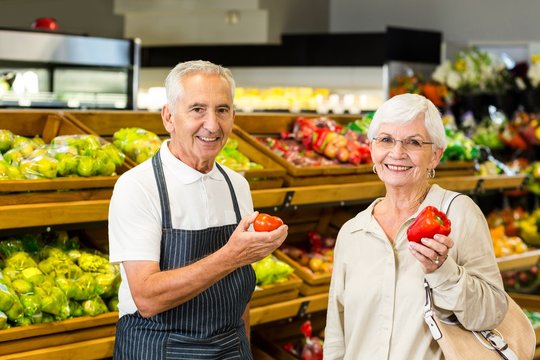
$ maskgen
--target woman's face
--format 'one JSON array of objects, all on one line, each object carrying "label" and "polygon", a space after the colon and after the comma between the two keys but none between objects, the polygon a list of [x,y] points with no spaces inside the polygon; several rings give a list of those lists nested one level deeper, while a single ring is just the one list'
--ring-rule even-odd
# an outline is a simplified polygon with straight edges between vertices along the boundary
[{"label": "woman's face", "polygon": [[[434,150],[432,144],[426,144],[423,142],[432,142],[424,125],[424,114],[419,114],[416,118],[406,123],[382,123],[375,137],[377,140],[370,139],[371,155],[379,177],[386,185],[398,187],[423,184],[427,178],[427,171],[436,167],[439,162],[443,152],[441,149]],[[393,140],[402,140],[403,142]]]}]

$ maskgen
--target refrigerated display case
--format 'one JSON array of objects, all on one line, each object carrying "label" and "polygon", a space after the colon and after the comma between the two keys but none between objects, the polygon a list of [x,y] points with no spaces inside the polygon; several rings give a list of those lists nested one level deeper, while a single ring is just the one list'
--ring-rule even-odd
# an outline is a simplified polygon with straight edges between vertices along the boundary
[{"label": "refrigerated display case", "polygon": [[48,31],[36,31],[0,29],[0,108],[66,108],[89,109],[116,109],[133,110],[137,108],[137,96],[140,65],[140,41],[136,39],[119,39],[67,34]]}]

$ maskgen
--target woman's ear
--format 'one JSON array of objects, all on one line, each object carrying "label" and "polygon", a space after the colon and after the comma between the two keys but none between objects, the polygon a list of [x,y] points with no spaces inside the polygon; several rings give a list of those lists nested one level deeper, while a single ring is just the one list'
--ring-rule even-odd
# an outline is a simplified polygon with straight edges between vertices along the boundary
[{"label": "woman's ear", "polygon": [[439,164],[442,157],[444,153],[444,150],[440,148],[438,148],[434,151],[432,161],[432,168],[434,168]]}]

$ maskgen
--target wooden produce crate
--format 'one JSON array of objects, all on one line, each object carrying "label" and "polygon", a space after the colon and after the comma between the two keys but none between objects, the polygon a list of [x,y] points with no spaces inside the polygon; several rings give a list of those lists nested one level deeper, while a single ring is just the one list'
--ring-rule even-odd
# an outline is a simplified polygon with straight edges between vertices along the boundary
[{"label": "wooden produce crate", "polygon": [[[273,152],[255,139],[255,135],[277,136],[282,132],[291,131],[299,114],[286,114],[277,113],[273,114],[244,114],[237,117],[236,124],[243,132],[242,136],[247,140],[255,143],[258,147],[262,147],[264,152],[287,170],[287,174],[285,182],[287,186],[300,186],[319,185],[331,183],[338,184],[378,180],[377,176],[372,172],[372,165],[363,164],[356,166],[346,164],[342,165],[297,167]],[[474,161],[450,161],[440,164],[436,169],[436,177],[442,177],[475,175]],[[354,115],[330,115],[330,117],[343,126],[359,117]],[[302,116],[316,118],[320,115],[308,115],[302,114]]]},{"label": "wooden produce crate", "polygon": [[285,262],[291,266],[295,269],[295,273],[307,284],[312,286],[316,286],[320,288],[318,292],[314,289],[308,294],[303,295],[310,295],[314,293],[320,293],[328,290],[327,284],[329,285],[331,278],[331,273],[325,274],[315,274],[308,270],[297,262],[292,259],[280,250],[275,250],[275,255],[278,259]]},{"label": "wooden produce crate", "polygon": [[[107,199],[111,197],[112,188],[119,176],[95,176],[93,177],[60,177],[53,179],[9,180],[0,180],[0,192],[2,199],[2,205],[28,204],[37,203],[88,200]],[[0,129],[7,129],[17,135],[28,137],[33,137],[37,135],[43,139],[45,143],[49,143],[55,136],[86,134],[84,130],[71,121],[52,111],[18,110],[1,110],[0,115]],[[129,169],[128,164],[116,169],[120,174]]]},{"label": "wooden produce crate", "polygon": [[88,316],[75,318],[61,321],[0,330],[0,359],[23,359],[27,360],[60,359],[100,359],[112,357],[116,323],[118,319],[118,312],[111,312],[92,317]]},{"label": "wooden produce crate", "polygon": [[446,177],[453,176],[451,177],[464,176],[471,176],[475,174],[475,165],[474,161],[448,161],[439,164],[436,168],[436,177]]},{"label": "wooden produce crate", "polygon": [[252,343],[251,342],[251,347],[253,358],[253,360],[274,360],[274,357],[260,349],[259,347]]},{"label": "wooden produce crate", "polygon": [[280,302],[293,299],[297,297],[299,293],[299,289],[303,281],[296,275],[293,272],[289,277],[287,281],[282,283],[262,286],[256,288],[252,296],[250,303],[251,308]]},{"label": "wooden produce crate", "polygon": [[500,271],[512,270],[513,269],[524,269],[529,268],[537,264],[540,260],[540,249],[531,249],[531,250],[518,254],[514,254],[497,258],[497,263]]},{"label": "wooden produce crate", "polygon": [[[285,184],[288,186],[303,186],[329,184],[339,184],[378,180],[377,176],[372,172],[372,164],[366,164],[356,165],[348,164],[298,167],[294,165],[285,159],[278,155],[258,141],[255,136],[265,136],[278,137],[281,132],[289,132],[293,129],[296,119],[300,115],[290,114],[279,114],[248,114],[238,115],[236,119],[235,124],[240,128],[239,135],[266,155],[286,169],[287,173]],[[342,116],[340,117],[332,117],[337,121],[344,124],[357,118],[352,116],[348,117]],[[315,118],[319,116],[314,115],[309,117]]]},{"label": "wooden produce crate", "polygon": [[[281,324],[273,326],[268,326],[253,329],[252,334],[252,343],[264,352],[271,355],[273,359],[282,360],[295,360],[300,358],[284,350],[283,345],[287,343],[295,344],[303,339],[303,335],[300,329],[301,326],[307,319],[298,318],[286,324]],[[314,314],[310,318],[312,326],[312,336],[317,336],[322,340],[324,336],[324,330],[326,323],[326,317],[324,312]]]},{"label": "wooden produce crate", "polygon": [[286,170],[276,162],[264,154],[237,134],[237,130],[235,128],[229,137],[238,141],[238,151],[239,151],[250,159],[250,161],[257,163],[263,166],[263,169],[254,169],[241,172],[244,177],[249,181],[251,190],[278,188],[282,186],[285,180]]},{"label": "wooden produce crate", "polygon": [[[110,139],[116,131],[122,128],[133,127],[139,127],[155,133],[159,136],[168,138],[169,134],[164,127],[160,113],[152,112],[122,111],[117,112],[97,111],[90,112],[86,111],[78,112],[65,112],[64,116],[88,132]],[[244,171],[242,174],[248,181],[252,190],[275,188],[281,187],[284,182],[286,172],[284,168],[242,138],[237,133],[239,129],[234,129],[230,136],[238,141],[238,150],[245,155],[253,162],[261,164],[264,168]],[[133,159],[129,159],[129,163],[133,166],[137,165]]]},{"label": "wooden produce crate", "polygon": [[[343,223],[353,217],[354,215],[346,211],[338,210],[331,208],[326,208],[322,209],[304,209],[288,214],[279,215],[289,227],[289,233],[286,244],[309,252],[309,248],[307,236],[307,232],[313,230],[324,236],[336,236],[339,228],[343,225]],[[331,273],[314,273],[279,249],[273,253],[277,258],[293,267],[297,276],[302,280],[299,290],[301,295],[306,296],[324,293],[328,293],[331,277]]]},{"label": "wooden produce crate", "polygon": [[[30,359],[34,360],[51,359],[102,359],[112,357],[116,325],[119,315],[116,310],[95,316],[82,316],[64,320],[26,326],[17,326],[0,330],[0,359]],[[107,224],[102,224],[98,227],[92,227],[69,231],[69,238],[75,237],[79,239],[81,249],[95,249],[108,254],[107,231]],[[1,240],[8,239],[10,236],[2,236]],[[37,232],[30,230],[28,234],[37,234]]]}]

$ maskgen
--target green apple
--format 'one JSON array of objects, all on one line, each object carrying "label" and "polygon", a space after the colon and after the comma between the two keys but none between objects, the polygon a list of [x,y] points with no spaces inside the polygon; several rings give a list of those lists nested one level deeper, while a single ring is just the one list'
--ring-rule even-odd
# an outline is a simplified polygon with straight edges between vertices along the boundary
[{"label": "green apple", "polygon": [[0,129],[0,153],[6,152],[8,150],[12,147],[14,135],[11,131],[3,129]]}]

